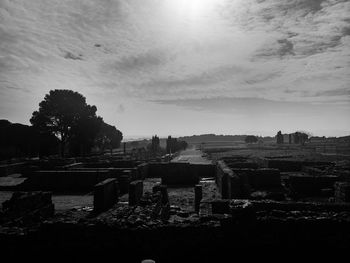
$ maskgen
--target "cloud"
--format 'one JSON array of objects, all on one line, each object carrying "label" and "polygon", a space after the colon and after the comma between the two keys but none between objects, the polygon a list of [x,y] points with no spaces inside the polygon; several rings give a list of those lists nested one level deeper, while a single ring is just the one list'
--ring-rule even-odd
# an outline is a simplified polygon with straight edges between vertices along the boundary
[{"label": "cloud", "polygon": [[302,103],[283,101],[278,101],[270,100],[262,98],[244,97],[213,97],[211,98],[189,99],[161,100],[153,100],[153,102],[162,104],[173,105],[189,108],[202,111],[214,111],[218,112],[239,110],[250,111],[265,113],[273,111],[276,111],[277,108],[285,108],[304,107],[308,105]]},{"label": "cloud", "polygon": [[328,97],[337,96],[345,96],[349,97],[346,99],[350,100],[350,88],[344,88],[340,89],[336,89],[328,90],[315,93],[314,96],[324,96]]},{"label": "cloud", "polygon": [[199,74],[194,75],[190,75],[175,79],[158,79],[142,84],[143,85],[149,87],[167,87],[171,88],[182,87],[201,86],[201,87],[205,86],[209,86],[226,80],[233,76],[247,73],[251,70],[240,66],[234,65],[229,66],[224,66],[216,68],[211,68],[206,71]]},{"label": "cloud", "polygon": [[273,43],[267,47],[263,47],[263,48],[259,50],[256,56],[264,58],[269,57],[278,57],[282,58],[288,55],[295,55],[294,49],[294,45],[290,40],[286,39],[280,39]]},{"label": "cloud", "polygon": [[[263,106],[269,109],[283,109],[283,104],[288,109],[299,106],[317,117],[318,112],[305,109],[314,103],[324,104],[336,117],[339,109],[337,105],[349,105],[350,59],[350,1],[342,0],[206,0],[198,10],[177,6],[180,1],[168,0],[100,0],[50,0],[14,1],[4,0],[0,3],[0,74],[2,93],[0,103],[18,114],[35,110],[39,101],[50,89],[69,88],[83,93],[104,113],[113,119],[112,113],[116,111],[122,112],[126,104],[129,114],[136,99],[141,105],[148,100],[159,106],[170,105],[191,111],[201,109],[213,112],[228,110],[234,112],[232,105],[240,105],[242,110],[248,104],[255,110],[262,111]],[[24,90],[31,91],[25,97],[26,105],[21,104]],[[188,101],[177,101],[186,97]],[[253,115],[253,110],[246,109]]]},{"label": "cloud", "polygon": [[165,53],[159,50],[152,50],[145,53],[126,56],[122,57],[120,60],[104,65],[102,70],[112,70],[128,74],[132,74],[136,71],[147,71],[151,70],[155,67],[161,66],[161,65],[166,63],[168,59]]},{"label": "cloud", "polygon": [[[262,56],[269,57],[273,56],[282,57],[286,55],[309,56],[319,53],[325,52],[329,49],[336,47],[342,44],[341,39],[348,34],[349,22],[346,18],[350,9],[350,2],[342,0],[326,1],[328,0],[312,0],[308,1],[298,0],[275,0],[257,1],[247,0],[244,6],[244,12],[240,11],[232,11],[238,17],[234,20],[245,30],[253,31],[258,30],[262,30],[270,34],[271,38],[267,39],[255,56],[261,57]],[[230,11],[226,11],[226,16],[228,16]]]},{"label": "cloud", "polygon": [[82,60],[83,58],[82,59],[82,54],[76,55],[68,51],[66,52],[65,53],[64,58],[68,59],[77,60]]}]

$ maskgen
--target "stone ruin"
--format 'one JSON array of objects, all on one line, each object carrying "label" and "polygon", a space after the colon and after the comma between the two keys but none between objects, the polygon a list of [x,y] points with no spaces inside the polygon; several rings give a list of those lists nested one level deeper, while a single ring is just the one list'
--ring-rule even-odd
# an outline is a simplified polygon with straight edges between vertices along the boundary
[{"label": "stone ruin", "polygon": [[2,206],[2,210],[0,216],[0,224],[4,226],[17,225],[28,225],[38,223],[45,219],[52,217],[54,214],[55,209],[51,199],[51,192],[15,192],[9,200],[3,202]]},{"label": "stone ruin", "polygon": [[[349,180],[348,166],[325,162],[311,162],[281,158],[263,158],[253,159],[246,156],[225,157],[213,164],[206,165],[189,163],[149,162],[137,162],[130,160],[102,159],[80,160],[80,162],[47,164],[34,163],[23,173],[27,180],[19,185],[17,190],[29,190],[30,192],[15,192],[10,200],[5,202],[1,214],[0,238],[2,247],[14,252],[18,249],[30,251],[38,247],[50,253],[66,253],[74,251],[86,255],[98,253],[117,253],[119,258],[126,257],[133,262],[141,262],[142,259],[151,258],[158,262],[175,262],[182,259],[195,260],[222,260],[234,246],[238,254],[243,251],[265,249],[270,247],[294,249],[309,246],[345,249],[349,246],[350,227]],[[32,192],[41,188],[53,191],[69,190],[73,192],[92,191],[94,198],[93,211],[76,210],[55,213],[50,192]],[[26,242],[20,243],[24,235]],[[208,191],[214,188],[217,193]],[[18,244],[14,250],[13,242]],[[185,193],[189,197],[181,197]],[[200,254],[193,252],[200,250]]]}]

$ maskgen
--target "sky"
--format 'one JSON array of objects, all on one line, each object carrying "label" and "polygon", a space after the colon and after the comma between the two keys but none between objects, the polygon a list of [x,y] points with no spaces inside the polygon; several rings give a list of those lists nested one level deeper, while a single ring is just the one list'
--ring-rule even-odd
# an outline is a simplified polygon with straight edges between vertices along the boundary
[{"label": "sky", "polygon": [[156,134],[160,136],[176,136],[211,133],[222,134],[238,134],[275,135],[279,129],[286,133],[301,130],[315,135],[341,136],[350,134],[350,1],[342,0],[74,0],[0,0],[0,119],[28,124],[33,111],[38,110],[38,104],[51,89],[71,89],[85,95],[88,104],[96,105],[98,114],[108,123],[114,125],[123,132],[125,138],[150,136]]}]

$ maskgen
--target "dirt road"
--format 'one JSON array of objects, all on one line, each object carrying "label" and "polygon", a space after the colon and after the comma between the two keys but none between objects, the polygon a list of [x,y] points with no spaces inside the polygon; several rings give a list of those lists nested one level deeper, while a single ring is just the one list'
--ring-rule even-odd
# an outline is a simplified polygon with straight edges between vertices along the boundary
[{"label": "dirt road", "polygon": [[197,150],[194,148],[190,148],[192,149],[183,150],[185,151],[180,152],[179,156],[175,157],[172,161],[173,162],[187,162],[197,164],[211,164],[212,162],[204,157],[203,156],[203,152],[199,151],[201,150]]}]

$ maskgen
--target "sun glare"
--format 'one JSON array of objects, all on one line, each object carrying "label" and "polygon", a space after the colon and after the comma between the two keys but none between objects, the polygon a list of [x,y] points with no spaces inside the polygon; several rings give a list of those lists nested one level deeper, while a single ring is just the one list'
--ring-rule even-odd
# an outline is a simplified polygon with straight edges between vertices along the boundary
[{"label": "sun glare", "polygon": [[171,11],[178,15],[192,19],[195,19],[199,17],[204,16],[212,10],[215,4],[218,0],[168,0],[168,4]]}]

